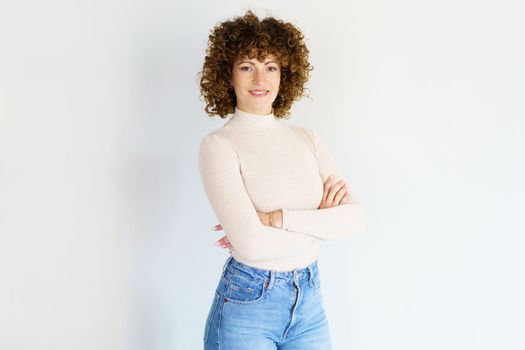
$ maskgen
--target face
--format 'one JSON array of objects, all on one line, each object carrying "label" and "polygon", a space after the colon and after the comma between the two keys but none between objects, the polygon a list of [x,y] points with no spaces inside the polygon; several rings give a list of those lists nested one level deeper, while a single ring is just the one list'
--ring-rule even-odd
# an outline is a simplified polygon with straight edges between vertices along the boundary
[{"label": "face", "polygon": [[276,58],[272,55],[268,55],[263,63],[254,58],[250,59],[247,58],[238,60],[233,64],[232,79],[232,84],[234,88],[237,100],[237,107],[241,110],[245,112],[262,115],[270,114],[272,111],[272,105],[277,95],[279,90],[281,71]]}]

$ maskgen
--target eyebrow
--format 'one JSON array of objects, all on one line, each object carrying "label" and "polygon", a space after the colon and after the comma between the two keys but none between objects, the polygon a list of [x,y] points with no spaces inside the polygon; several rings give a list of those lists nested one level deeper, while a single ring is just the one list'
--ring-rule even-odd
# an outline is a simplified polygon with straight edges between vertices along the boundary
[{"label": "eyebrow", "polygon": [[[239,65],[243,63],[247,63],[252,65],[256,65],[254,63],[247,61],[241,61],[239,64]],[[264,64],[267,65],[271,63],[279,64],[277,62],[273,61],[269,61]]]}]

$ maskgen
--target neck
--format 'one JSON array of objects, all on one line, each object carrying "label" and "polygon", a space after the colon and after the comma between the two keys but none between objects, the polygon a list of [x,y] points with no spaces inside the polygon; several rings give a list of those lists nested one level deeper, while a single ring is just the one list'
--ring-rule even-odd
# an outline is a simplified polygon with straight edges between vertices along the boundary
[{"label": "neck", "polygon": [[247,107],[240,105],[239,105],[235,108],[243,112],[256,115],[262,115],[264,116],[269,115],[273,113],[273,109],[271,106],[267,107],[261,107],[257,108],[251,107]]},{"label": "neck", "polygon": [[234,114],[231,120],[231,126],[237,127],[248,130],[263,130],[274,127],[278,125],[278,120],[273,113],[265,114],[258,114],[246,112],[236,106]]}]

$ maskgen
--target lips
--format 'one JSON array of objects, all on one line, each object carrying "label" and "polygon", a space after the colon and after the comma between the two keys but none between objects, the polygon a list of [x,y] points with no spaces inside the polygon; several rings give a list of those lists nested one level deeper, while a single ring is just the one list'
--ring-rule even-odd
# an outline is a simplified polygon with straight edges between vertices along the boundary
[{"label": "lips", "polygon": [[254,96],[266,96],[269,92],[269,90],[261,89],[258,89],[254,90],[249,90],[250,94]]}]

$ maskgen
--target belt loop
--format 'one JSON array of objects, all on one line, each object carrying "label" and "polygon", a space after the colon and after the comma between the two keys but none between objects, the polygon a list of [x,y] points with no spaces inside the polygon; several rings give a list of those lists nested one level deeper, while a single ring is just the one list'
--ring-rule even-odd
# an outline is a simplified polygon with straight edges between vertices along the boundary
[{"label": "belt loop", "polygon": [[270,291],[273,287],[275,280],[275,271],[271,270],[270,273],[270,279],[267,290]]},{"label": "belt loop", "polygon": [[314,286],[313,279],[314,281],[313,274],[313,269],[310,264],[308,267],[309,277],[309,286],[312,287]]},{"label": "belt loop", "polygon": [[222,275],[223,274],[224,275],[225,270],[229,263],[232,259],[233,258],[231,254],[226,261],[223,267]]},{"label": "belt loop", "polygon": [[293,279],[295,284],[298,285],[299,285],[299,281],[297,269],[293,270]]}]

